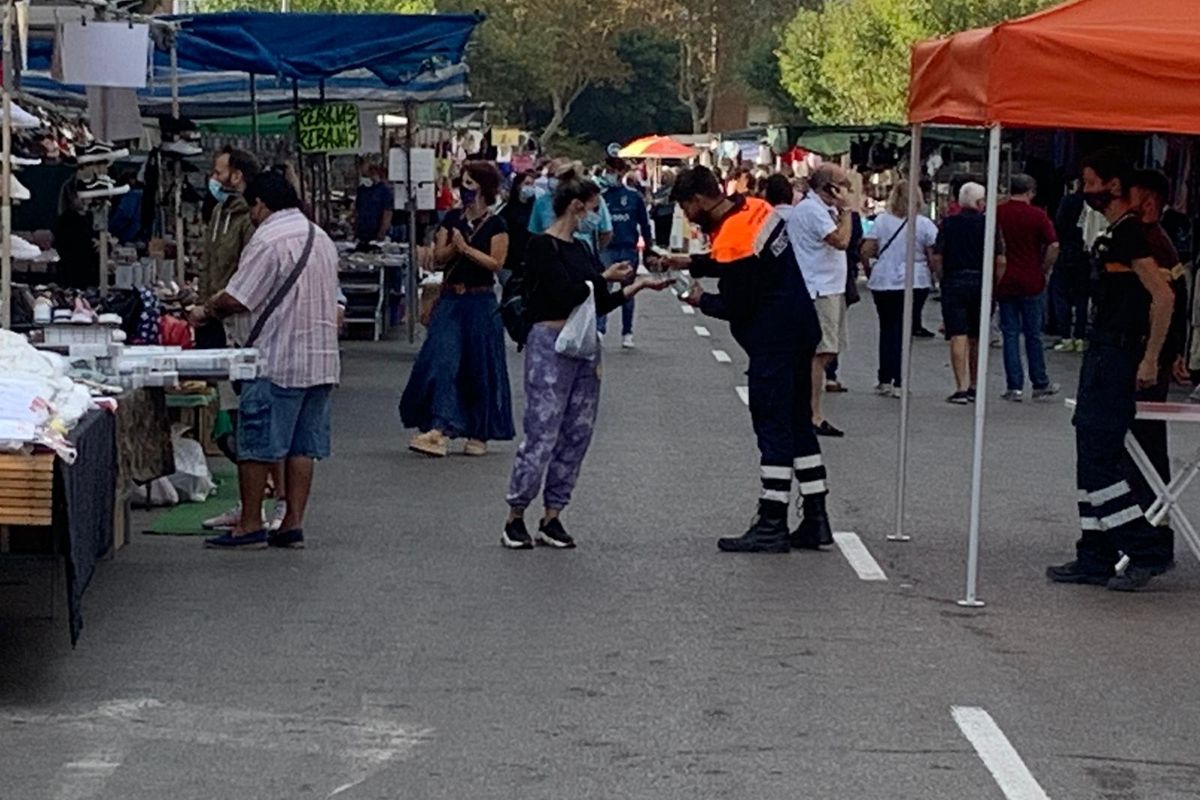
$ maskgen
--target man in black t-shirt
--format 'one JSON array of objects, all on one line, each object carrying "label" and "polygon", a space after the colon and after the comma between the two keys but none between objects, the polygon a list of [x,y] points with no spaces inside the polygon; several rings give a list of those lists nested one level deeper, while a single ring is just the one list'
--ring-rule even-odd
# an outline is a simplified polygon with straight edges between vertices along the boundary
[{"label": "man in black t-shirt", "polygon": [[[1188,329],[1188,292],[1187,279],[1180,255],[1163,223],[1165,206],[1170,194],[1169,180],[1160,171],[1139,169],[1132,181],[1131,200],[1135,211],[1140,213],[1153,259],[1173,291],[1173,306],[1170,326],[1160,354],[1158,381],[1152,386],[1139,389],[1136,396],[1137,401],[1166,402],[1172,378],[1182,383],[1189,380],[1185,357]],[[1136,420],[1131,426],[1131,431],[1164,482],[1169,484],[1171,478],[1166,422]],[[1140,504],[1146,509],[1157,496],[1131,458],[1126,457],[1126,475]],[[1173,531],[1164,524],[1157,529],[1156,558],[1165,563],[1173,563],[1174,549]]]},{"label": "man in black t-shirt", "polygon": [[1054,582],[1100,585],[1119,591],[1134,591],[1147,585],[1151,579],[1171,566],[1168,558],[1162,553],[1158,533],[1147,521],[1124,471],[1124,440],[1136,415],[1136,391],[1159,383],[1160,355],[1169,327],[1173,303],[1170,284],[1154,260],[1140,213],[1131,203],[1132,169],[1118,151],[1102,151],[1085,160],[1083,170],[1085,201],[1108,218],[1109,226],[1093,247],[1093,311],[1080,378],[1075,415],[1078,501],[1081,529],[1075,561],[1048,568],[1047,575]]}]

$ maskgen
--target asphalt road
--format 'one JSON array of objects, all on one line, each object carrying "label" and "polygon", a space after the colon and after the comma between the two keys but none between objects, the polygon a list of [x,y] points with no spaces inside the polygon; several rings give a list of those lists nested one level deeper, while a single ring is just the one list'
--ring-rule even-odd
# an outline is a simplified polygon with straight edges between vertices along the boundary
[{"label": "asphalt road", "polygon": [[[8,618],[0,627],[0,799],[209,800],[215,798],[594,799],[1019,799],[1176,800],[1200,797],[1199,571],[1181,543],[1178,569],[1138,596],[1047,584],[1043,566],[1069,557],[1075,534],[1072,431],[1062,403],[989,404],[980,589],[985,609],[962,609],[973,412],[942,402],[951,387],[944,343],[916,344],[908,544],[891,543],[898,401],[872,396],[875,325],[869,299],[851,311],[852,343],[841,373],[851,392],[828,399],[827,416],[850,436],[826,443],[835,530],[855,533],[886,580],[862,580],[842,551],[754,557],[718,554],[714,539],[743,530],[755,509],[757,460],[746,409],[738,396],[746,363],[723,323],[685,314],[669,295],[641,303],[636,352],[620,352],[609,334],[600,426],[566,522],[581,544],[577,551],[504,552],[498,545],[513,444],[501,444],[485,459],[426,460],[406,452],[395,408],[413,356],[407,343],[347,343],[344,384],[335,397],[335,458],[319,467],[305,552],[205,552],[195,538],[141,537],[100,569],[85,599],[86,629],[77,650],[68,648],[64,623]],[[1079,356],[1050,354],[1051,377],[1073,387]],[[1196,445],[1185,430],[1173,439],[1178,450]]]}]

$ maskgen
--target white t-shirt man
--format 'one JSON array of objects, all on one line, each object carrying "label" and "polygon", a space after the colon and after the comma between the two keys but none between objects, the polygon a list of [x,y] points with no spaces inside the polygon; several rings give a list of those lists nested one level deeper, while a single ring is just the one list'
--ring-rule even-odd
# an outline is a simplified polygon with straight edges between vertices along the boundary
[{"label": "white t-shirt man", "polygon": [[824,239],[838,229],[838,209],[825,203],[815,192],[810,192],[806,198],[794,207],[788,217],[787,232],[811,297],[816,298],[845,294],[848,268],[846,252],[829,245]]},{"label": "white t-shirt man", "polygon": [[[876,217],[871,231],[865,236],[865,240],[875,240],[880,249],[887,247],[876,259],[867,286],[873,291],[895,291],[904,289],[908,232],[904,224],[905,219],[887,211]],[[916,249],[914,263],[914,289],[927,289],[931,287],[931,275],[926,253],[934,246],[938,232],[936,224],[927,217],[918,214],[916,229]]]}]

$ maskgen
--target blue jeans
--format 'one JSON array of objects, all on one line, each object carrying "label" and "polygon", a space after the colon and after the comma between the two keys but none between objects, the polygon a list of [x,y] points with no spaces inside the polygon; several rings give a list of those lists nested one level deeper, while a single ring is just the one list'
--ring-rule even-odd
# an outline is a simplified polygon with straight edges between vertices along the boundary
[{"label": "blue jeans", "polygon": [[1006,298],[998,300],[1000,327],[1003,337],[1003,351],[1008,391],[1018,391],[1024,388],[1024,372],[1021,358],[1020,337],[1024,336],[1026,354],[1032,386],[1036,391],[1048,387],[1050,382],[1046,372],[1044,352],[1041,336],[1044,314],[1044,296],[1040,294],[1034,297],[1020,298]]},{"label": "blue jeans", "polygon": [[[638,254],[636,248],[610,247],[602,252],[601,257],[602,262],[606,268],[626,260],[635,266],[635,274],[638,263]],[[622,316],[622,335],[631,335],[633,331],[633,323],[635,307],[635,301],[631,298],[624,303],[621,310]],[[607,315],[597,317],[597,329],[601,335],[605,334],[607,329]],[[635,275],[623,284],[627,286],[633,282]]]}]

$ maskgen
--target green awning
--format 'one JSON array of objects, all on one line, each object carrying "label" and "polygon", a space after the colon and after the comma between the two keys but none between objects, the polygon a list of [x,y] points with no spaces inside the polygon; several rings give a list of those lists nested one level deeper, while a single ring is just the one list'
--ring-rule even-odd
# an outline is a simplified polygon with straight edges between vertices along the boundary
[{"label": "green awning", "polygon": [[[197,127],[203,132],[234,136],[248,136],[253,134],[252,115],[239,116],[201,120],[197,120]],[[261,113],[258,116],[259,135],[276,136],[287,134],[293,130],[295,125],[294,113],[290,110]]]}]

